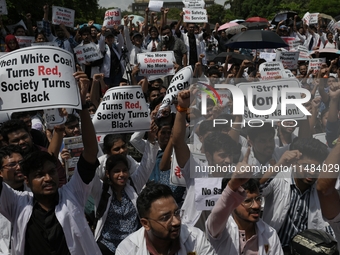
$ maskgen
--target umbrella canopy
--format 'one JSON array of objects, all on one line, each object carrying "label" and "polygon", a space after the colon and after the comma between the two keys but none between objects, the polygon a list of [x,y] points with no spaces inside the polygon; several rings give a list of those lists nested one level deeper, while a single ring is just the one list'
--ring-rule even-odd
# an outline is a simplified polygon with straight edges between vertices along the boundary
[{"label": "umbrella canopy", "polygon": [[234,26],[230,28],[229,27],[226,31],[227,34],[235,34],[240,33],[242,29],[247,29],[247,27],[241,24],[240,25]]},{"label": "umbrella canopy", "polygon": [[222,25],[218,28],[218,31],[223,30],[224,30],[231,27],[236,26],[239,24],[237,23],[227,22],[229,23],[226,23]]},{"label": "umbrella canopy", "polygon": [[262,30],[248,30],[246,31],[241,33],[234,36],[230,39],[229,39],[225,45],[226,47],[235,48],[261,49],[271,48],[275,48],[288,47],[288,45],[283,41],[279,35],[274,32],[270,31]]},{"label": "umbrella canopy", "polygon": [[233,63],[238,63],[238,64],[242,63],[242,61],[246,59],[248,60],[252,60],[253,58],[252,56],[248,56],[248,55],[241,54],[234,52],[223,52],[219,54],[214,58],[214,61],[215,63],[218,62],[224,63],[226,59],[227,56],[230,55],[232,56],[232,58],[229,62],[230,64]]},{"label": "umbrella canopy", "polygon": [[247,22],[267,22],[269,21],[265,18],[259,17],[252,17],[245,20]]},{"label": "umbrella canopy", "polygon": [[239,24],[245,22],[245,20],[241,19],[236,19],[229,22],[232,23],[238,23]]},{"label": "umbrella canopy", "polygon": [[[290,25],[291,21],[293,21],[295,15],[298,15],[298,13],[293,11],[284,11],[277,13],[271,23],[273,25],[277,25],[280,21],[285,20],[285,23],[282,25]],[[299,22],[301,21],[301,18],[299,17],[298,16],[296,21]]]},{"label": "umbrella canopy", "polygon": [[269,27],[269,23],[267,22],[245,22],[240,25],[242,25],[246,26],[249,30],[261,29]]}]

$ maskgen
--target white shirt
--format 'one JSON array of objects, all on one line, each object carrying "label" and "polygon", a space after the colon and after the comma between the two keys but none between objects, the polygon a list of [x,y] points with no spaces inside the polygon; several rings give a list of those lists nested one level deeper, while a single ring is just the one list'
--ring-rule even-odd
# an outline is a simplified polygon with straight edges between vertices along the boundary
[{"label": "white shirt", "polygon": [[[82,180],[76,168],[70,182],[58,189],[59,197],[59,202],[55,209],[55,214],[57,219],[62,227],[70,254],[75,255],[102,255],[94,239],[91,231],[84,215],[84,209],[86,201],[92,186],[92,182],[86,185]],[[25,248],[25,239],[26,229],[33,210],[33,193],[27,191],[23,192],[16,191],[10,188],[7,184],[3,183],[0,199],[0,211],[5,217],[11,221],[13,226],[12,237],[12,242],[11,246],[13,255],[20,255],[24,254]]]}]

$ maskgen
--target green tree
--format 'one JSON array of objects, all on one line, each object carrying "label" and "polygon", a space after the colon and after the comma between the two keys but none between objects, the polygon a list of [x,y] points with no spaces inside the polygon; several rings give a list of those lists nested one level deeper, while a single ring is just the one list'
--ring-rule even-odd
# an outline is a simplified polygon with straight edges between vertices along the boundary
[{"label": "green tree", "polygon": [[310,0],[309,7],[309,12],[314,13],[312,12],[317,12],[324,13],[330,15],[334,17],[338,15],[339,15],[339,9],[337,8],[339,5],[339,1],[337,0]]},{"label": "green tree", "polygon": [[207,8],[207,12],[209,16],[209,23],[215,24],[216,23],[222,23],[222,22],[224,18],[225,10],[224,11],[224,6],[217,4],[213,4]]}]

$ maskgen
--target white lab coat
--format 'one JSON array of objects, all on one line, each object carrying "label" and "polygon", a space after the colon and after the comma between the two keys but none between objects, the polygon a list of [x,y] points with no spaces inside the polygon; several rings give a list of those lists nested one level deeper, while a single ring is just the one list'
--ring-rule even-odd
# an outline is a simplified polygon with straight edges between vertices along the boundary
[{"label": "white lab coat", "polygon": [[[86,255],[102,255],[94,239],[91,231],[85,217],[84,212],[85,203],[91,189],[92,183],[86,184],[82,181],[77,169],[76,169],[73,176],[70,181],[59,189],[59,203],[56,205],[55,210],[56,217],[63,229],[67,245],[69,250],[72,255],[77,255],[81,254]],[[0,198],[0,213],[12,222],[13,227],[11,248],[13,255],[20,255],[24,254],[25,246],[25,239],[26,229],[33,210],[33,193],[27,191],[23,192],[15,191],[6,184],[2,183],[2,192]]]},{"label": "white lab coat", "polygon": [[[198,229],[193,227],[189,227],[182,223],[181,228],[180,239],[180,243],[181,249],[175,254],[180,255],[186,255],[190,253],[200,255],[215,255],[216,253],[209,242],[207,240],[203,232]],[[116,251],[115,255],[149,255],[146,245],[145,234],[145,230],[142,226],[142,228],[130,235],[121,242]]]},{"label": "white lab coat", "polygon": [[[147,142],[145,147],[145,151],[141,162],[138,168],[131,174],[131,178],[136,189],[137,193],[131,185],[129,180],[125,188],[125,192],[136,208],[136,203],[138,195],[146,183],[153,169],[156,162],[157,153],[159,148],[158,143],[154,145],[149,142]],[[108,200],[107,206],[105,211],[103,215],[98,221],[95,232],[95,240],[97,240],[100,236],[108,214],[113,195],[111,187],[108,191],[109,195],[110,193],[110,198]],[[94,179],[93,188],[92,186],[91,194],[94,199],[96,207],[97,208],[99,204],[102,192],[102,184],[97,175]]]}]

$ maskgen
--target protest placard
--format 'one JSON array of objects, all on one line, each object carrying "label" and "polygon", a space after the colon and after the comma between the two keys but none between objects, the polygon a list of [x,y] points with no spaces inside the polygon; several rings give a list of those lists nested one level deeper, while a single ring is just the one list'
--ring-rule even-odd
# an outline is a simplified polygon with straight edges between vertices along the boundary
[{"label": "protest placard", "polygon": [[55,108],[60,108],[60,107],[81,109],[81,103],[79,93],[79,89],[74,78],[73,74],[75,70],[74,57],[70,52],[60,48],[48,46],[39,46],[20,49],[10,52],[0,57],[0,82],[1,98],[0,111],[17,110],[33,110]]},{"label": "protest placard", "polygon": [[297,48],[298,53],[299,51],[299,61],[302,57],[302,59],[309,59],[310,57],[310,53],[308,49],[306,49],[308,48],[302,45],[300,45]]},{"label": "protest placard", "polygon": [[210,211],[214,206],[221,195],[222,193],[221,185],[222,183],[222,178],[196,178],[195,181],[195,201],[196,209],[199,211],[208,210]]},{"label": "protest placard", "polygon": [[139,75],[144,76],[157,75],[161,75],[165,76],[170,75],[174,75],[175,73],[174,68],[174,64],[175,60],[173,51],[163,51],[159,52],[155,52],[141,53],[137,54],[137,61],[139,64]]},{"label": "protest placard", "polygon": [[64,148],[68,150],[70,154],[70,158],[66,160],[65,164],[66,176],[68,181],[73,174],[78,161],[81,154],[84,149],[84,146],[82,140],[82,136],[77,136],[75,137],[67,137],[63,138],[63,141],[65,146]]},{"label": "protest placard", "polygon": [[97,134],[108,133],[123,133],[139,131],[149,131],[150,129],[151,120],[144,96],[144,94],[140,86],[124,86],[122,87],[118,87],[110,88],[105,94],[92,120]]},{"label": "protest placard", "polygon": [[186,183],[182,173],[181,170],[181,169],[178,165],[177,160],[173,149],[172,160],[171,159],[170,177],[170,182],[172,185],[183,186],[181,187],[186,187]]},{"label": "protest placard", "polygon": [[184,15],[183,16],[183,22],[203,23],[209,22],[208,21],[206,9],[193,9],[183,8]]},{"label": "protest placard", "polygon": [[149,1],[149,6],[148,4],[149,11],[160,12],[162,7],[163,7],[163,1]]},{"label": "protest placard", "polygon": [[49,109],[44,109],[44,113],[43,117],[45,121],[46,125],[48,129],[53,129],[55,126],[63,124],[66,122],[67,118],[66,116],[60,116],[60,114],[58,108],[53,108]]},{"label": "protest placard", "polygon": [[7,7],[6,0],[0,0],[0,15],[7,15],[8,13]]},{"label": "protest placard", "polygon": [[10,32],[11,33],[13,34],[14,32],[14,28],[20,25],[21,26],[23,26],[26,31],[27,29],[27,28],[24,22],[22,21],[24,20],[21,20],[17,23],[12,25],[8,25],[6,26],[7,28]]},{"label": "protest placard", "polygon": [[[262,120],[267,120],[292,119],[296,120],[301,119],[305,119],[306,117],[300,109],[294,104],[287,104],[285,116],[281,114],[281,92],[283,88],[288,88],[292,89],[301,87],[300,82],[296,79],[289,78],[291,79],[281,79],[269,81],[265,81],[248,83],[240,83],[236,86],[241,89],[244,95],[244,119],[248,121],[254,118]],[[249,106],[250,102],[255,110],[268,110],[275,106],[275,111],[268,115],[256,115],[249,110]],[[301,99],[301,94],[297,92],[290,92],[286,94],[286,98],[291,99]],[[277,90],[277,98],[273,98],[273,90],[275,87]],[[251,93],[251,98],[248,98],[248,87]]]},{"label": "protest placard", "polygon": [[182,1],[185,7],[185,8],[196,9],[204,9],[205,5],[205,4],[204,0],[184,0]]},{"label": "protest placard", "polygon": [[121,21],[121,10],[119,9],[110,9],[112,10],[107,10],[105,13],[103,24],[106,28],[112,28],[116,25],[120,25]]},{"label": "protest placard", "polygon": [[314,24],[318,24],[318,17],[319,13],[310,13],[309,18],[309,25]]},{"label": "protest placard", "polygon": [[312,58],[314,59],[310,59],[308,67],[308,71],[311,70],[313,70],[314,73],[318,70],[322,69],[321,68],[322,63],[325,63],[326,59],[324,58]]},{"label": "protest placard", "polygon": [[259,58],[261,59],[265,59],[267,63],[268,62],[273,62],[271,61],[275,60],[276,56],[276,53],[270,53],[264,52],[260,52]]},{"label": "protest placard", "polygon": [[318,134],[314,134],[313,137],[313,138],[317,139],[323,143],[327,145],[326,134],[327,133],[316,133]]},{"label": "protest placard", "polygon": [[75,11],[64,7],[52,6],[52,24],[54,24],[58,25],[63,24],[68,27],[74,27],[74,23]]},{"label": "protest placard", "polygon": [[38,21],[36,22],[37,26],[38,32],[40,32],[44,29],[43,25],[43,21]]},{"label": "protest placard", "polygon": [[298,64],[299,52],[287,52],[277,51],[276,54],[276,61],[281,61],[283,65],[286,69],[297,69]]},{"label": "protest placard", "polygon": [[193,71],[190,65],[183,68],[174,75],[170,83],[165,96],[163,100],[160,108],[158,114],[160,114],[162,110],[163,109],[167,106],[168,106],[172,103],[174,99],[176,99],[178,94],[180,90],[188,89],[190,85],[190,81],[192,77],[193,73]]},{"label": "protest placard", "polygon": [[282,72],[282,78],[296,78],[294,74],[289,70],[288,69],[284,69]]},{"label": "protest placard", "polygon": [[20,48],[30,47],[35,40],[35,37],[31,36],[16,36],[16,38],[18,42]]},{"label": "protest placard", "polygon": [[261,75],[261,79],[264,80],[271,80],[276,79],[280,77],[282,77],[282,72],[281,72],[284,68],[282,63],[280,62],[266,62],[259,65],[259,71]]},{"label": "protest placard", "polygon": [[32,42],[31,46],[49,46],[58,47],[58,43],[54,41],[52,42]]},{"label": "protest placard", "polygon": [[91,42],[91,43],[80,45],[74,48],[74,52],[75,52],[78,63],[83,64],[84,64],[87,62],[91,62],[102,58],[103,57],[102,54],[99,49],[95,43]]}]

